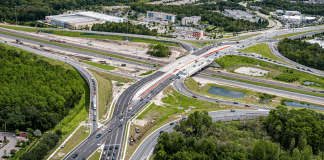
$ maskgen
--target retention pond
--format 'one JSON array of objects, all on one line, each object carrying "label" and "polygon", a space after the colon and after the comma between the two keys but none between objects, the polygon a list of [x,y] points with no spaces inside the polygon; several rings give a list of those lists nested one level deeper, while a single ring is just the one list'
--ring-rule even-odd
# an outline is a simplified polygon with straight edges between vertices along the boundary
[{"label": "retention pond", "polygon": [[216,87],[212,87],[208,90],[208,94],[209,93],[216,95],[228,97],[235,98],[243,98],[245,96],[244,93],[230,90],[228,90],[221,88]]}]

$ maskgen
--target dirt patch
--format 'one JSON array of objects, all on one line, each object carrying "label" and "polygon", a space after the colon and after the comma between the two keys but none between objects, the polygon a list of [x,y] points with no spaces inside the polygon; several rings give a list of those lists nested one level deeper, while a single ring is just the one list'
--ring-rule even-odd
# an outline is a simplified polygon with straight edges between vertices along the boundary
[{"label": "dirt patch", "polygon": [[145,126],[146,123],[147,125],[148,121],[147,120],[143,120],[135,119],[133,122],[134,125],[143,126],[141,127]]}]

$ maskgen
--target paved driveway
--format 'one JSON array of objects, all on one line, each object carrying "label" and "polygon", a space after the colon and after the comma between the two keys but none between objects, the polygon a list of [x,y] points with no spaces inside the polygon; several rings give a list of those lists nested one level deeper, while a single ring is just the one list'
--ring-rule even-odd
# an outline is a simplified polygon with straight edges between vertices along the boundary
[{"label": "paved driveway", "polygon": [[6,136],[7,140],[9,140],[9,143],[7,145],[0,149],[0,156],[1,158],[4,154],[4,150],[6,150],[7,155],[9,155],[11,149],[18,149],[18,148],[14,146],[17,144],[18,139],[15,137],[13,137],[13,133],[4,132],[0,132],[0,140],[4,140],[4,136]]}]

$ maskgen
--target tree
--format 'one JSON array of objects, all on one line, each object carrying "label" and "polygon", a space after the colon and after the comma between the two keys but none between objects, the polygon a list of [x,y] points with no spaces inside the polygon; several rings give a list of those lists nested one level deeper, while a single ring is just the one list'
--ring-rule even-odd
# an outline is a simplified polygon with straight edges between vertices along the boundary
[{"label": "tree", "polygon": [[278,152],[274,145],[268,142],[263,141],[259,141],[258,143],[254,145],[252,153],[253,157],[253,159],[258,160],[273,160],[278,159]]},{"label": "tree", "polygon": [[10,149],[10,152],[11,156],[15,156],[13,155],[17,152],[16,151],[12,149],[11,151]]},{"label": "tree", "polygon": [[21,134],[20,133],[20,132],[17,128],[15,131],[16,136],[17,135]]},{"label": "tree", "polygon": [[62,135],[62,131],[59,129],[58,129],[54,132],[58,135]]},{"label": "tree", "polygon": [[37,128],[34,132],[34,136],[36,137],[40,137],[41,135],[41,131],[38,129]]}]

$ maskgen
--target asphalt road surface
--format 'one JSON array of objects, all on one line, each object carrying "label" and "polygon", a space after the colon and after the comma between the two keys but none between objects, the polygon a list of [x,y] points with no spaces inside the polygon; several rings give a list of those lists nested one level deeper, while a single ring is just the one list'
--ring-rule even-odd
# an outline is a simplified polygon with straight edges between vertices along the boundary
[{"label": "asphalt road surface", "polygon": [[[13,39],[18,39],[23,42],[26,42],[34,44],[41,44],[45,47],[61,50],[90,56],[95,56],[103,59],[112,60],[122,63],[131,64],[136,65],[136,62],[117,58],[115,57],[105,55],[87,51],[71,48],[53,44],[28,39],[16,36],[0,33],[0,37],[3,37]],[[90,50],[97,51],[109,54],[112,54],[125,57],[126,56],[121,53],[117,52],[112,53],[112,52],[101,49],[90,47],[85,46],[81,45],[71,44],[67,42],[63,44],[65,45],[69,45],[69,46],[82,48]],[[19,34],[23,36],[30,37],[35,39],[39,39],[47,41],[50,41],[50,39],[41,38],[37,37],[32,37],[29,35],[25,34],[21,32],[13,31],[11,31],[8,33]],[[138,59],[138,61],[143,61],[148,63],[152,63],[152,60],[148,60],[146,57],[145,59],[141,58],[143,59]],[[154,66],[152,65],[137,63],[143,67],[150,68]],[[129,55],[132,57],[126,57],[132,59],[136,60],[137,56],[133,56]],[[167,65],[167,62],[162,61],[158,63],[160,63],[163,65]],[[8,30],[4,30],[4,29],[0,27],[0,31],[8,32]],[[159,62],[155,60],[154,60],[153,62]]]},{"label": "asphalt road surface", "polygon": [[[157,143],[158,136],[160,135],[160,131],[167,132],[172,132],[175,124],[179,124],[180,119],[176,121],[175,120],[173,125],[167,124],[156,130],[141,142],[140,146],[137,148],[132,157],[131,160],[140,160],[149,159],[149,157],[152,153]],[[228,110],[225,110],[221,111],[217,111],[209,112],[209,116],[211,116],[214,123],[215,122],[220,120],[223,121],[228,121],[240,119],[253,119],[261,115],[266,116],[270,115],[269,114],[269,110],[235,110],[235,112],[232,112]]]},{"label": "asphalt road surface", "polygon": [[220,72],[213,70],[204,70],[200,73],[211,75],[219,75],[233,78],[255,82],[272,85],[282,87],[294,89],[311,92],[315,91],[320,94],[324,94],[324,93],[322,93],[318,92],[318,89],[315,89],[307,87],[300,87],[297,85],[286,83],[276,81],[272,80],[269,80],[257,78],[241,75],[237,74],[224,72]]}]

